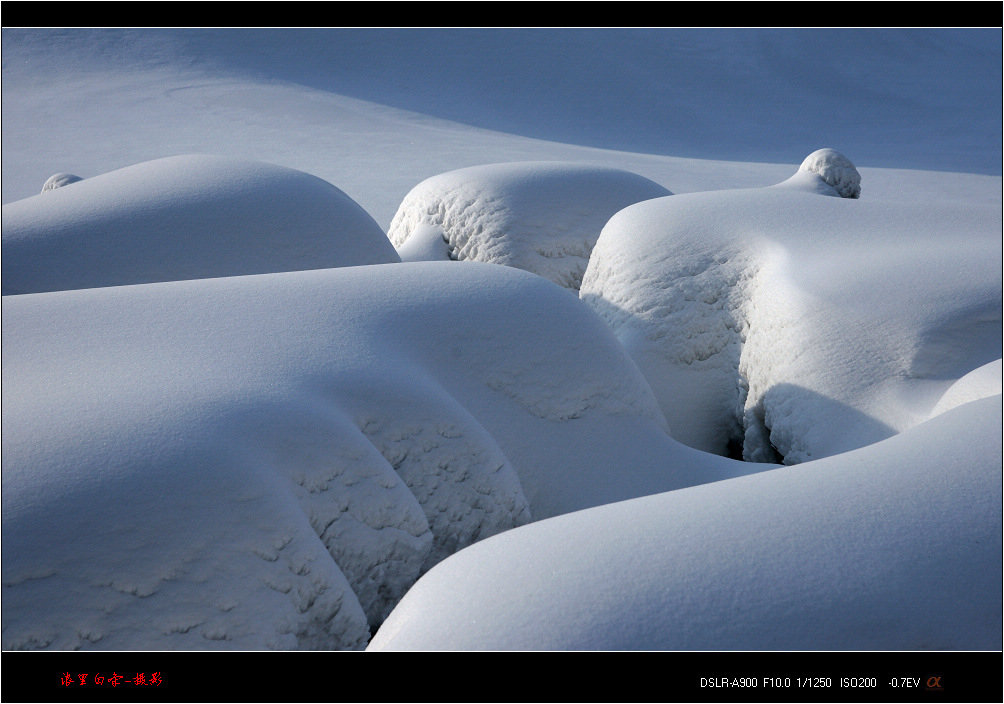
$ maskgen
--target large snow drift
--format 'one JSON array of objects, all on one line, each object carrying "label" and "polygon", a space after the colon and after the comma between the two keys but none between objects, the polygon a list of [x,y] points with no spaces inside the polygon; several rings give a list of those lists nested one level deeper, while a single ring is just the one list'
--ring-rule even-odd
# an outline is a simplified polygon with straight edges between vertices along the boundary
[{"label": "large snow drift", "polygon": [[720,458],[710,462],[669,438],[651,391],[601,320],[558,286],[523,271],[481,263],[395,264],[10,296],[3,298],[3,645],[5,649],[357,648],[424,569],[473,541],[540,517],[755,471],[757,467]]},{"label": "large snow drift", "polygon": [[1001,650],[1001,396],[966,404],[880,444],[803,465],[600,507],[542,521],[496,536],[455,554],[425,575],[407,594],[372,640],[370,650]]},{"label": "large snow drift", "polygon": [[381,229],[369,214],[339,189],[315,176],[272,164],[205,155],[185,155],[154,160],[46,190],[38,195],[2,206],[2,282],[4,294],[38,292],[161,281],[392,262],[400,260]]},{"label": "large snow drift", "polygon": [[[795,463],[839,453],[881,440],[925,420],[947,386],[972,370],[1001,356],[1001,214],[999,203],[966,203],[950,198],[930,202],[822,197],[839,193],[821,176],[805,168],[776,187],[683,194],[628,206],[609,220],[596,244],[579,295],[606,320],[647,377],[677,439],[708,452],[742,454],[748,460]],[[835,183],[852,183],[845,171]]]},{"label": "large snow drift", "polygon": [[[530,271],[570,289],[578,290],[593,246],[604,224],[613,214],[632,203],[672,194],[666,188],[640,175],[618,169],[575,163],[549,162],[524,162],[474,166],[433,176],[414,187],[403,200],[389,227],[388,236],[405,259],[418,250],[420,257],[472,260],[515,267]],[[437,239],[445,242],[445,247],[432,247]]]},{"label": "large snow drift", "polygon": [[[429,579],[381,632],[375,647],[437,647],[447,641],[431,627],[483,614],[468,643],[624,647],[743,645],[1000,647],[998,602],[975,624],[971,613],[1000,592],[999,497],[1000,277],[1001,176],[1000,29],[778,29],[27,29],[3,28],[2,182],[5,222],[33,233],[30,243],[3,244],[4,266],[17,261],[27,284],[117,286],[4,297],[3,648],[360,648],[418,576],[445,557],[486,536],[484,573]],[[498,162],[520,162],[470,174],[541,236],[509,229],[501,239],[535,266],[574,263],[536,253],[571,248],[562,230],[605,199],[610,178],[577,178],[568,163],[639,175],[680,195],[627,207],[592,258],[622,257],[623,271],[607,280],[624,317],[653,312],[616,332],[648,374],[672,423],[608,326],[566,291],[523,272],[469,262],[381,264],[450,257],[445,228],[427,214],[397,249],[344,196],[359,204],[386,231],[407,193],[430,176]],[[855,158],[865,200],[837,198],[841,179],[794,166],[823,139]],[[790,469],[734,461],[682,445],[666,435],[700,436],[702,418],[716,447],[787,460],[885,438],[879,443]],[[260,256],[263,275],[123,286],[143,265],[158,277],[231,276]],[[225,155],[232,168],[169,169],[162,156],[210,152]],[[451,212],[493,226],[504,213],[475,205]],[[559,182],[529,179],[528,161],[558,167]],[[417,604],[446,603],[450,610],[413,619]],[[670,621],[672,642],[651,634]],[[330,228],[345,216],[360,228]]]}]

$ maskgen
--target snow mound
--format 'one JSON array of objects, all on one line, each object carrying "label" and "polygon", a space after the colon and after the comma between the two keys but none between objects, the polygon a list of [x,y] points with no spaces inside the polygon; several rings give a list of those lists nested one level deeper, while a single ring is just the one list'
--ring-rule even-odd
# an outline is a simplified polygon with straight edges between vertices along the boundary
[{"label": "snow mound", "polygon": [[859,198],[861,190],[861,177],[852,163],[842,154],[832,149],[827,148],[818,150],[807,156],[794,175],[770,188],[791,189],[836,197]]},{"label": "snow mound", "polygon": [[999,650],[1001,646],[1001,396],[957,408],[902,434],[866,448],[806,464],[585,510],[520,527],[458,552],[432,569],[407,593],[371,641],[368,650],[907,650]]},{"label": "snow mound", "polygon": [[65,173],[56,173],[49,177],[43,185],[41,192],[43,193],[57,189],[67,185],[81,181],[82,178],[73,174]]},{"label": "snow mound", "polygon": [[[635,202],[672,194],[666,188],[637,174],[614,168],[562,162],[516,162],[473,166],[433,176],[414,187],[402,201],[388,229],[388,236],[401,252],[415,238],[425,241],[434,227],[441,232],[451,258],[504,265],[531,271],[567,288],[578,290],[593,246],[604,224],[615,212]],[[439,256],[438,244],[433,255]]]},{"label": "snow mound", "polygon": [[2,206],[3,293],[27,293],[162,281],[394,262],[400,260],[378,224],[356,203],[333,185],[306,173],[270,164],[204,155],[184,155],[148,161],[80,181],[71,188],[60,188]]},{"label": "snow mound", "polygon": [[1001,355],[1001,215],[998,205],[965,205],[950,199],[920,203],[878,199],[860,200],[818,197],[812,189],[770,187],[685,194],[631,205],[612,217],[596,242],[579,296],[605,319],[649,380],[676,439],[703,450],[758,461],[798,463],[864,446],[922,422],[951,382]]},{"label": "snow mound", "polygon": [[752,466],[718,457],[706,460],[670,439],[649,387],[601,320],[566,291],[524,271],[476,263],[422,262],[171,282],[9,296],[3,298],[3,648],[8,649],[358,649],[417,578],[440,559],[472,543],[537,518],[747,473]]},{"label": "snow mound", "polygon": [[823,148],[812,153],[805,158],[797,171],[816,174],[825,182],[836,190],[839,195],[844,198],[859,198],[861,191],[861,177],[855,166],[846,156],[831,148]]}]

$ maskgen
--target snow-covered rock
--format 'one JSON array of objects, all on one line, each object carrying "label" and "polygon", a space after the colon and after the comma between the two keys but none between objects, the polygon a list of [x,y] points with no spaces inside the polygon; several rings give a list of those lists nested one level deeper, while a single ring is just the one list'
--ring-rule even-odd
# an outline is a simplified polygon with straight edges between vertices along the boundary
[{"label": "snow-covered rock", "polygon": [[826,148],[815,151],[805,158],[794,175],[771,187],[778,189],[792,189],[836,197],[859,198],[861,190],[861,179],[860,174],[851,162],[842,154],[832,149]]},{"label": "snow-covered rock", "polygon": [[428,258],[441,258],[441,247],[435,240],[436,231],[445,242],[450,259],[471,260],[516,267],[533,272],[569,289],[578,289],[593,246],[604,224],[615,212],[635,202],[672,194],[666,188],[638,174],[608,167],[562,162],[516,162],[473,166],[430,177],[413,188],[403,200],[388,229],[388,236],[405,259],[412,256],[410,251],[432,241],[434,248]]},{"label": "snow-covered rock", "polygon": [[475,263],[421,262],[100,288],[3,297],[3,648],[234,649],[357,648],[423,571],[461,547],[531,520],[602,503],[749,473],[755,466],[715,457],[708,461],[669,438],[651,391],[604,324],[574,297],[542,278],[510,268]]},{"label": "snow-covered rock", "polygon": [[57,189],[67,185],[81,181],[82,178],[73,174],[60,172],[52,175],[44,182],[41,192],[43,193]]},{"label": "snow-covered rock", "polygon": [[72,188],[60,188],[2,206],[2,284],[4,293],[25,293],[187,279],[392,262],[400,261],[394,249],[374,219],[340,189],[312,175],[272,164],[207,155],[183,155],[140,163],[75,183]]},{"label": "snow-covered rock", "polygon": [[721,454],[742,452],[746,460],[795,463],[838,453],[880,440],[924,420],[948,384],[1000,355],[1001,323],[1001,214],[998,206],[967,205],[949,197],[922,202],[870,199],[821,198],[809,179],[800,185],[682,194],[628,206],[609,220],[596,244],[579,295],[605,319],[650,381],[675,437],[691,446]]},{"label": "snow-covered rock", "polygon": [[1002,645],[1001,396],[962,406],[879,444],[806,464],[585,510],[521,527],[462,550],[433,568],[406,595],[373,638],[368,650],[944,650],[1000,650]]},{"label": "snow-covered rock", "polygon": [[810,173],[818,175],[822,180],[833,188],[841,198],[859,198],[861,193],[861,177],[855,166],[846,156],[831,148],[823,148],[812,153],[805,158],[798,169],[799,173]]}]

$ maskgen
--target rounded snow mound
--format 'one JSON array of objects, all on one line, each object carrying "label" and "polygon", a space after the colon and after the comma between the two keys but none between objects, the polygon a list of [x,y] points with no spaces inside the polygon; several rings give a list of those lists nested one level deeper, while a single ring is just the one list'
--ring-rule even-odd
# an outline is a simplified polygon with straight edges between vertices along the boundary
[{"label": "rounded snow mound", "polygon": [[419,262],[122,286],[3,297],[3,648],[8,649],[200,650],[360,649],[406,591],[432,565],[471,544],[531,520],[747,473],[750,465],[697,456],[670,439],[650,388],[605,325],[566,290],[524,271],[478,263]]},{"label": "rounded snow mound", "polygon": [[[618,211],[637,202],[672,195],[665,187],[637,174],[619,169],[564,162],[517,162],[473,166],[433,176],[414,187],[403,200],[390,225],[387,236],[404,256],[411,256],[416,249],[410,241],[417,236],[424,239],[435,228],[439,230],[449,258],[505,265],[533,272],[569,289],[578,290],[594,244],[605,222]],[[441,257],[441,247],[422,249]]]},{"label": "rounded snow mound", "polygon": [[[519,527],[462,550],[437,565],[413,586],[370,641],[369,651],[633,650],[959,650],[1000,648],[1001,396],[950,411],[904,434],[855,452],[819,460],[807,472],[785,468],[592,508]],[[940,555],[938,569],[930,568],[930,554]]]},{"label": "rounded snow mound", "polygon": [[662,408],[674,438],[697,449],[762,462],[801,463],[868,445],[910,428],[928,417],[930,406],[913,401],[999,356],[1000,342],[1000,212],[991,208],[894,202],[880,198],[850,203],[843,198],[821,197],[803,189],[767,187],[682,194],[631,205],[612,217],[597,240],[580,288],[580,298],[602,316],[645,375]]},{"label": "rounded snow mound", "polygon": [[846,198],[859,198],[861,191],[861,177],[855,166],[846,156],[831,148],[823,148],[812,153],[805,158],[799,168],[798,172],[807,172],[816,174],[837,191],[840,196]]},{"label": "rounded snow mound", "polygon": [[2,206],[3,293],[25,293],[394,262],[401,260],[376,221],[343,191],[315,176],[273,164],[206,155],[181,155],[140,163]]},{"label": "rounded snow mound", "polygon": [[67,173],[56,173],[48,178],[43,185],[41,192],[45,193],[82,180],[82,178],[76,175]]}]

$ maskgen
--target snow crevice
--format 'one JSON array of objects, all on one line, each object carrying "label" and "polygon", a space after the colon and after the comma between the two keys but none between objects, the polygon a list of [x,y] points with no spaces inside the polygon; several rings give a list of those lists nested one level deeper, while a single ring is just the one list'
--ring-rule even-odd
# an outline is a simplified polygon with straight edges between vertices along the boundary
[{"label": "snow crevice", "polygon": [[747,383],[739,372],[743,346],[750,331],[750,320],[762,265],[758,256],[737,247],[719,247],[714,241],[706,247],[632,262],[629,267],[622,256],[607,256],[608,250],[601,238],[579,296],[610,325],[650,382],[675,438],[696,447],[721,454],[729,454],[728,445],[743,441],[742,409],[746,401]]}]

